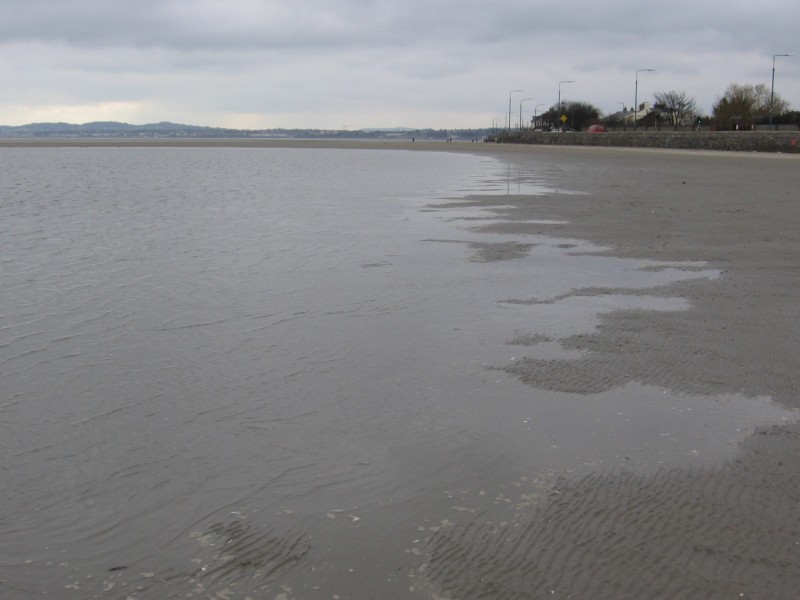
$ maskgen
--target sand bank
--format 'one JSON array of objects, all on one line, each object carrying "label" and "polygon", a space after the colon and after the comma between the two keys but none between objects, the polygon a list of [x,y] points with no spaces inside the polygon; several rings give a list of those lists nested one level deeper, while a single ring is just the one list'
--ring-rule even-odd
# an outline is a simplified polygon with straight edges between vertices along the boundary
[{"label": "sand bank", "polygon": [[658,132],[591,134],[577,132],[566,134],[532,134],[524,139],[524,143],[516,143],[516,137],[505,143],[460,140],[452,142],[427,140],[391,139],[308,139],[244,137],[240,138],[8,138],[0,138],[0,147],[182,147],[325,148],[373,149],[380,148],[445,151],[473,151],[477,148],[491,148],[493,152],[523,152],[533,147],[564,147],[568,150],[577,148],[626,149],[666,151],[691,151],[752,153],[800,153],[798,132],[738,132],[690,133]]},{"label": "sand bank", "polygon": [[[589,194],[474,198],[486,206],[502,204],[510,222],[483,228],[491,232],[537,233],[590,240],[607,247],[609,255],[682,261],[702,260],[722,271],[716,280],[693,279],[661,291],[691,299],[691,310],[678,312],[620,311],[605,315],[596,333],[566,340],[565,346],[584,352],[582,359],[566,361],[520,361],[507,369],[536,387],[591,394],[635,381],[689,394],[739,393],[751,398],[767,396],[788,408],[800,408],[800,356],[795,348],[800,335],[800,207],[797,201],[800,178],[798,157],[709,152],[509,147],[499,150],[509,162],[542,161],[543,175],[565,188]],[[537,515],[505,541],[525,548],[514,569],[503,569],[512,557],[499,545],[464,543],[482,538],[480,522],[456,536],[442,536],[438,550],[450,561],[487,565],[471,582],[460,581],[444,568],[440,575],[460,597],[473,597],[491,579],[498,598],[552,597],[575,598],[793,598],[800,587],[800,430],[795,423],[759,430],[743,444],[736,459],[712,468],[670,469],[649,477],[622,472],[594,474],[581,481],[565,481]],[[535,218],[569,222],[547,225],[524,223]],[[609,290],[575,290],[576,294],[602,294]],[[526,597],[525,585],[541,591]]]}]

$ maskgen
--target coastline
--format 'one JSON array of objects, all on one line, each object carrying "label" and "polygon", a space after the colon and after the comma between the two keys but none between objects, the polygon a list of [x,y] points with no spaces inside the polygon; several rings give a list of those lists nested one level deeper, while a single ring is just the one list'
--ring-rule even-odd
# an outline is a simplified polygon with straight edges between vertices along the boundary
[{"label": "coastline", "polygon": [[515,151],[534,147],[561,148],[633,149],[640,151],[694,151],[745,154],[800,154],[800,132],[682,132],[661,131],[657,132],[614,132],[597,134],[584,132],[515,134],[502,136],[491,142],[458,140],[451,142],[434,140],[374,139],[226,138],[153,138],[123,137],[119,138],[84,137],[80,138],[0,138],[0,147],[178,147],[282,148],[380,149],[447,151],[463,152],[489,148],[496,152]]},{"label": "coastline", "polygon": [[[587,396],[635,381],[680,393],[722,397],[736,393],[752,399],[767,397],[789,409],[800,409],[795,341],[800,335],[800,310],[796,301],[800,287],[800,212],[795,199],[800,180],[794,155],[629,148],[588,148],[457,142],[329,142],[313,140],[236,140],[58,141],[24,146],[30,147],[193,147],[385,149],[469,153],[492,156],[513,166],[534,164],[555,192],[538,195],[473,196],[466,202],[502,213],[504,222],[483,227],[487,233],[527,233],[592,241],[607,248],[608,256],[703,262],[722,273],[718,280],[696,279],[663,287],[661,293],[689,298],[692,308],[682,312],[620,311],[605,314],[595,334],[567,339],[567,346],[584,354],[581,361],[523,361],[506,372],[535,387],[558,392],[579,385]],[[647,476],[624,470],[598,470],[581,479],[562,478],[508,535],[487,535],[481,513],[464,513],[465,522],[436,532],[426,543],[428,578],[450,598],[533,598],[792,598],[800,585],[800,501],[800,424],[760,427],[741,444],[735,458],[712,467],[668,468]],[[575,293],[602,295],[610,290],[586,289]],[[558,189],[587,193],[561,194]],[[512,246],[508,257],[520,249]]]}]

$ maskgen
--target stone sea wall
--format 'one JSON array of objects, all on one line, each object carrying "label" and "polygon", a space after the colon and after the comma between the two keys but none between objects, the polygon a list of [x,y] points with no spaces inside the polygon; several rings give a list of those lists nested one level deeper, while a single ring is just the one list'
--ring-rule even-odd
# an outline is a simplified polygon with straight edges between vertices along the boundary
[{"label": "stone sea wall", "polygon": [[759,152],[800,153],[800,131],[788,132],[758,131],[694,132],[654,131],[620,132],[602,133],[570,132],[559,133],[527,132],[497,135],[489,140],[501,143],[512,143],[556,145],[659,148]]}]

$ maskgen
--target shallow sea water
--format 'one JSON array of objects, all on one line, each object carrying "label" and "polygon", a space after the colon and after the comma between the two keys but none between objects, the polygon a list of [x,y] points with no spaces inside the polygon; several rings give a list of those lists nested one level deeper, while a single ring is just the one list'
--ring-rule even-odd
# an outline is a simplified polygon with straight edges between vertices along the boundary
[{"label": "shallow sea water", "polygon": [[[503,218],[496,212],[462,204],[469,194],[546,194],[567,203],[572,194],[561,175],[533,162],[525,167],[478,156],[394,151],[254,149],[0,149],[0,270],[0,439],[2,483],[0,502],[0,593],[3,598],[352,598],[449,597],[426,576],[426,535],[457,524],[459,515],[518,522],[565,476],[586,471],[711,464],[734,454],[738,440],[756,425],[792,417],[765,399],[691,397],[635,384],[591,396],[539,390],[498,369],[517,360],[571,358],[558,340],[594,330],[603,314],[622,309],[681,311],[690,307],[688,298],[648,295],[645,290],[680,280],[720,276],[703,263],[662,263],[592,255],[600,249],[586,242],[539,235],[499,235],[476,232],[475,226]],[[569,295],[577,288],[638,289],[636,294]],[[493,250],[510,243],[521,251],[511,258]]]}]

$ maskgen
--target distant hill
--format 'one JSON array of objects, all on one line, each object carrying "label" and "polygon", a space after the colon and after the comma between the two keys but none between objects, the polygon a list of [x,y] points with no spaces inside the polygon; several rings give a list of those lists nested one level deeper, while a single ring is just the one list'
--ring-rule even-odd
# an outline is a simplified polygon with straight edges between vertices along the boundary
[{"label": "distant hill", "polygon": [[358,130],[280,129],[246,130],[190,125],[167,122],[139,125],[110,121],[98,121],[81,124],[57,123],[37,123],[15,126],[0,125],[0,138],[80,138],[87,137],[110,138],[118,137],[129,138],[133,137],[186,138],[299,138],[384,139],[389,138],[444,139],[448,137],[459,139],[480,139],[493,133],[488,129],[441,130],[401,128],[373,128]]},{"label": "distant hill", "polygon": [[17,126],[0,126],[0,137],[119,137],[148,136],[209,136],[213,137],[226,136],[240,136],[244,133],[240,130],[196,126],[164,122],[141,125],[133,125],[125,123],[110,121],[99,121],[81,124],[57,123],[35,123]]}]

